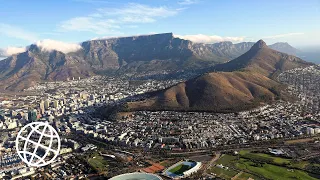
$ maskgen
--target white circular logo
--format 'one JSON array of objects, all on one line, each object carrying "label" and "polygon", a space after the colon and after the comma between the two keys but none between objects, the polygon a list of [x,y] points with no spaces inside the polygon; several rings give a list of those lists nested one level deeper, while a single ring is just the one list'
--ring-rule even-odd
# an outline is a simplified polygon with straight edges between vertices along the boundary
[{"label": "white circular logo", "polygon": [[59,154],[61,142],[60,143],[60,138],[56,130],[50,125],[46,122],[34,122],[28,124],[21,129],[18,134],[16,140],[16,149],[19,156],[22,160],[24,162],[30,166],[36,167],[40,167],[45,166],[53,162]]}]

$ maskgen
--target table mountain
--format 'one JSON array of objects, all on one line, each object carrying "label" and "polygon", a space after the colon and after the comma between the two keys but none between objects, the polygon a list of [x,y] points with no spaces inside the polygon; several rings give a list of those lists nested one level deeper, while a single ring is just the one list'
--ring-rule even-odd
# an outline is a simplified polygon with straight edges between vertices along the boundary
[{"label": "table mountain", "polygon": [[73,77],[87,77],[96,74],[117,72],[119,74],[129,73],[136,74],[142,74],[150,72],[170,71],[174,72],[182,70],[202,68],[229,61],[233,57],[241,55],[247,50],[241,45],[237,50],[237,45],[229,44],[230,50],[226,47],[216,47],[212,45],[199,44],[186,40],[175,38],[172,33],[159,34],[130,37],[105,39],[103,40],[92,40],[81,43],[81,49],[75,52],[68,53],[64,53],[57,51],[46,51],[36,45],[29,46],[25,52],[11,56],[0,62],[0,81],[3,85],[1,86],[2,90],[20,90],[31,86],[40,81],[63,80]]},{"label": "table mountain", "polygon": [[175,38],[172,33],[127,37],[96,40],[88,41],[81,43],[81,49],[75,52],[65,53],[57,51],[46,51],[34,44],[29,46],[26,52],[13,55],[0,62],[0,82],[3,84],[0,90],[20,90],[32,86],[37,82],[44,81],[64,80],[74,77],[86,77],[97,74],[112,74],[121,75],[126,74],[130,76],[136,75],[159,74],[165,71],[168,73],[174,73],[182,71],[195,70],[211,67],[217,64],[225,63],[241,55],[249,50],[254,43],[247,42],[236,44],[229,42],[224,42],[213,44],[204,44],[196,43],[186,40]]}]

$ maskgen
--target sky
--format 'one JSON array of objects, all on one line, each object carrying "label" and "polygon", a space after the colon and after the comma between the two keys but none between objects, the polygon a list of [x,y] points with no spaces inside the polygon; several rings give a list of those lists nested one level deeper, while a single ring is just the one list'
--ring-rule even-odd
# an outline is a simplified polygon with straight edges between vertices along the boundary
[{"label": "sky", "polygon": [[79,48],[77,43],[92,39],[138,35],[172,32],[177,37],[191,40],[196,42],[211,43],[226,41],[238,42],[264,40],[269,44],[277,42],[287,42],[295,47],[320,46],[320,0],[270,0],[266,1],[258,0],[153,0],[34,0],[0,0],[0,46],[9,55],[15,52],[23,51],[25,46],[33,43],[40,44],[46,49],[63,47],[66,52]]}]

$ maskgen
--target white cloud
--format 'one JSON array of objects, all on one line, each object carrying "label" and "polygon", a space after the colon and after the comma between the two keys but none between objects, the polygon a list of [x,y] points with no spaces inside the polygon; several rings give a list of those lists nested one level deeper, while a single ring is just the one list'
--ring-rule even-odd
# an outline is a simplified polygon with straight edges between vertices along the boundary
[{"label": "white cloud", "polygon": [[178,2],[178,4],[183,5],[188,5],[195,4],[199,2],[198,0],[182,0]]},{"label": "white cloud", "polygon": [[[163,18],[172,16],[176,15],[179,11],[179,9],[172,9],[165,7],[167,6],[153,7],[141,4],[131,3],[128,4],[128,5],[123,8],[111,8],[99,9],[99,10],[102,14],[116,16],[120,16],[120,19],[126,18],[139,19],[143,19],[141,20],[148,19],[153,19],[155,22],[156,18]],[[135,21],[134,21],[132,22],[137,22]]]},{"label": "white cloud", "polygon": [[181,39],[184,39],[192,41],[198,43],[213,43],[227,41],[235,42],[239,42],[244,41],[245,37],[223,37],[215,35],[209,36],[211,35],[198,34],[196,35],[175,35],[173,36],[177,37]]},{"label": "white cloud", "polygon": [[25,52],[26,50],[26,48],[24,47],[8,47],[6,48],[0,51],[3,51],[0,53],[0,57],[2,53],[2,55],[4,57],[5,57],[20,53]]},{"label": "white cloud", "polygon": [[281,34],[269,36],[263,37],[263,39],[274,39],[286,37],[291,36],[304,35],[304,33],[289,33],[285,34]]},{"label": "white cloud", "polygon": [[89,40],[104,40],[116,38],[122,38],[131,37],[146,36],[157,34],[159,34],[155,32],[151,32],[147,34],[128,35],[118,36],[109,36],[95,37]]},{"label": "white cloud", "polygon": [[153,7],[147,5],[132,3],[130,3],[125,6],[120,8],[102,8],[98,9],[95,13],[85,16],[81,17],[76,17],[65,21],[60,24],[60,28],[64,31],[83,31],[92,32],[96,34],[121,34],[119,30],[124,27],[130,25],[135,26],[138,24],[147,23],[151,23],[155,22],[160,19],[170,17],[175,15],[184,9],[172,9],[165,6]]},{"label": "white cloud", "polygon": [[73,52],[77,51],[82,48],[79,44],[73,43],[68,43],[54,40],[48,39],[47,39],[40,41],[36,42],[36,44],[41,50],[45,51],[49,51],[56,50],[65,53]]},{"label": "white cloud", "polygon": [[98,34],[117,34],[116,28],[117,29],[121,28],[117,25],[116,25],[114,21],[110,19],[103,19],[91,17],[78,17],[62,22],[62,23],[60,27],[64,30],[67,31],[85,31],[92,32]]},{"label": "white cloud", "polygon": [[[44,39],[46,40],[37,41],[35,44],[43,51],[50,51],[48,52],[55,50],[65,53],[73,52],[77,51],[82,48],[79,44],[73,43],[68,43],[54,40],[48,39]],[[28,50],[28,47],[6,47],[8,48],[0,49],[0,57],[5,57],[12,56],[12,55],[24,52]]]},{"label": "white cloud", "polygon": [[109,1],[99,0],[74,0],[72,1],[79,2],[87,3],[94,4],[98,4],[102,3],[105,4],[105,3],[109,4],[110,2]]},{"label": "white cloud", "polygon": [[35,42],[38,38],[36,34],[25,30],[18,27],[14,26],[8,24],[0,23],[0,34],[6,35],[6,36],[15,38],[20,39],[22,39],[31,42]]}]

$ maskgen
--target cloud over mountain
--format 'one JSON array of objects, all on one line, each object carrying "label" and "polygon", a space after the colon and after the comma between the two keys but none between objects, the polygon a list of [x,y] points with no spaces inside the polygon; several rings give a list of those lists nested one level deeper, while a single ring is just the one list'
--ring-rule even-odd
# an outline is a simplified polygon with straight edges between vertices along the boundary
[{"label": "cloud over mountain", "polygon": [[175,37],[188,40],[199,43],[213,43],[227,41],[235,42],[239,42],[244,41],[245,37],[224,37],[215,35],[209,36],[211,35],[198,34],[196,35],[175,35]]},{"label": "cloud over mountain", "polygon": [[35,43],[37,46],[41,48],[41,50],[46,51],[51,51],[56,50],[65,53],[73,52],[77,51],[82,48],[81,47],[79,44],[73,43],[67,43],[65,42],[48,39],[44,39],[46,40],[39,41]]},{"label": "cloud over mountain", "polygon": [[26,50],[26,48],[24,47],[6,47],[8,48],[0,49],[0,57],[3,56],[1,57],[5,57],[20,53],[25,52]]}]

